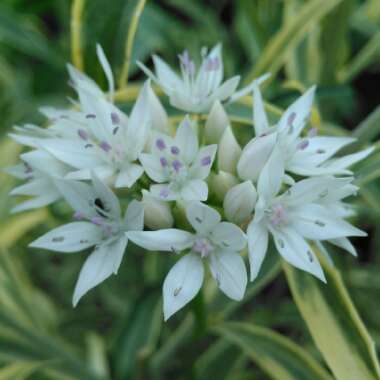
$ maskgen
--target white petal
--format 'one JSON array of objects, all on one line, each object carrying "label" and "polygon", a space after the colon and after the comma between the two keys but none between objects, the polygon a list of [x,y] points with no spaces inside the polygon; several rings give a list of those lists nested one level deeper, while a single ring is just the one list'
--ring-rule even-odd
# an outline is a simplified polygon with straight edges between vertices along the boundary
[{"label": "white petal", "polygon": [[34,150],[20,155],[20,158],[34,169],[36,169],[42,172],[50,175],[56,177],[62,177],[67,173],[68,169],[67,165],[66,165],[59,161],[52,155],[47,152],[40,150]]},{"label": "white petal", "polygon": [[330,208],[315,204],[307,204],[301,206],[296,209],[289,215],[289,219],[291,219],[292,227],[301,235],[308,239],[317,240],[325,240],[348,236],[364,236],[368,235],[332,213]]},{"label": "white petal", "polygon": [[210,236],[212,241],[223,249],[235,251],[242,251],[245,247],[247,243],[246,236],[240,228],[234,224],[227,222],[221,222],[216,225],[212,230]]},{"label": "white petal", "polygon": [[86,260],[82,268],[74,291],[73,302],[74,307],[78,304],[79,300],[90,290],[105,280],[110,276],[117,273],[119,267],[128,241],[126,237],[122,236],[117,240],[113,242],[99,245],[89,256]]},{"label": "white petal", "polygon": [[374,147],[371,147],[364,150],[348,155],[327,161],[323,166],[330,169],[339,170],[348,168],[358,162],[364,159],[370,155],[374,150]]},{"label": "white petal", "polygon": [[98,198],[100,198],[104,206],[104,210],[108,211],[116,218],[120,218],[121,213],[119,201],[115,194],[111,190],[111,189],[102,182],[97,176],[93,174],[92,177],[92,183],[96,194]]},{"label": "white petal", "polygon": [[194,201],[196,200],[203,201],[207,200],[208,194],[208,187],[206,182],[202,180],[198,179],[194,179],[187,182],[184,186],[181,191],[181,198],[186,201]]},{"label": "white petal", "polygon": [[143,167],[137,164],[130,164],[125,167],[125,168],[121,170],[117,177],[115,182],[115,186],[116,188],[127,187],[129,188],[133,186],[138,179],[140,178],[144,171]]},{"label": "white petal", "polygon": [[131,159],[137,159],[138,155],[142,152],[148,136],[149,129],[151,125],[151,116],[149,110],[149,98],[150,86],[149,81],[146,81],[143,87],[140,92],[135,104],[131,112],[128,122],[128,126],[126,135],[126,139],[128,147],[128,154]]},{"label": "white petal", "polygon": [[49,191],[44,194],[34,198],[21,203],[20,203],[11,209],[11,213],[16,213],[28,210],[36,209],[42,207],[46,206],[53,203],[61,198],[61,194],[55,191]]},{"label": "white petal", "polygon": [[261,93],[259,87],[259,85],[255,80],[253,88],[253,111],[254,127],[256,136],[258,136],[265,132],[269,127],[269,123],[267,118]]},{"label": "white petal", "polygon": [[176,73],[159,57],[155,55],[154,54],[153,59],[153,60],[158,81],[172,88],[174,88],[182,86],[182,83],[180,79]]},{"label": "white petal", "polygon": [[97,55],[102,67],[107,79],[108,83],[108,89],[112,100],[114,92],[115,88],[113,76],[111,68],[102,48],[99,44],[98,45],[97,43],[96,48]]},{"label": "white petal", "polygon": [[237,166],[238,173],[241,178],[245,180],[252,180],[256,182],[264,166],[268,160],[272,152],[276,142],[277,134],[275,133],[271,133],[264,136],[260,136],[253,139],[245,146],[243,150]]},{"label": "white petal", "polygon": [[229,101],[229,103],[233,103],[234,102],[240,98],[247,95],[253,91],[253,88],[255,84],[259,85],[268,79],[271,75],[270,73],[266,73],[261,76],[253,81],[248,85],[236,92],[232,95]]},{"label": "white petal", "polygon": [[180,198],[180,193],[175,191],[171,188],[169,184],[160,184],[158,185],[151,185],[150,188],[150,194],[154,197],[163,201],[171,201],[176,200]]},{"label": "white petal", "polygon": [[219,201],[223,202],[227,192],[234,186],[238,184],[239,182],[238,178],[230,173],[222,172],[224,171],[219,171],[219,174],[211,173],[208,179],[208,182],[210,186],[210,191],[215,194]]},{"label": "white petal", "polygon": [[189,233],[189,232],[177,229],[164,229],[157,231],[131,231],[126,233],[127,237],[137,245],[148,250],[155,251],[162,251],[179,252],[191,247],[193,243],[194,238],[193,234]]},{"label": "white petal", "polygon": [[283,228],[280,230],[271,230],[273,235],[276,247],[281,256],[292,265],[300,269],[312,274],[324,282],[326,281],[323,271],[317,258],[303,237],[290,228]]},{"label": "white petal", "polygon": [[350,253],[354,256],[357,257],[357,253],[355,248],[349,240],[350,239],[344,238],[337,238],[335,239],[330,239],[329,241],[330,243],[343,249]]},{"label": "white petal", "polygon": [[141,231],[143,230],[144,222],[144,208],[142,203],[136,200],[132,200],[129,204],[126,211],[124,221],[127,230],[130,231]]},{"label": "white petal", "polygon": [[239,224],[247,220],[252,215],[257,199],[257,194],[256,190],[251,181],[246,181],[231,188],[227,193],[224,199],[223,205],[225,213],[227,219],[235,223]]},{"label": "white petal", "polygon": [[220,102],[227,100],[235,91],[238,85],[240,80],[240,76],[234,76],[226,81],[218,88],[212,93],[212,98],[214,101],[217,100],[222,101]]},{"label": "white petal", "polygon": [[9,194],[13,196],[16,195],[21,195],[38,196],[43,194],[46,193],[47,189],[52,185],[51,181],[47,178],[36,178],[38,179],[28,181],[28,182],[13,189]]},{"label": "white petal", "polygon": [[253,281],[257,278],[263,262],[267,252],[268,244],[268,231],[266,227],[261,223],[251,222],[248,227],[247,232],[248,242],[248,246],[250,269],[250,280]]},{"label": "white petal", "polygon": [[155,130],[160,131],[164,133],[169,133],[169,123],[167,114],[159,99],[151,88],[149,86],[149,101],[151,113],[152,128]]},{"label": "white petal", "polygon": [[160,162],[160,159],[155,155],[143,153],[139,155],[139,159],[144,168],[145,171],[152,180],[159,183],[165,182],[167,181],[169,177],[167,173],[165,171]]},{"label": "white petal", "polygon": [[212,166],[214,161],[217,148],[216,144],[208,145],[201,148],[200,149],[190,169],[190,174],[193,178],[205,180],[208,177]]},{"label": "white petal", "polygon": [[258,194],[268,200],[272,199],[280,191],[281,185],[283,181],[284,171],[284,159],[280,149],[277,144],[274,148],[272,153],[262,170],[259,177],[257,186]]},{"label": "white petal", "polygon": [[54,229],[39,238],[30,244],[29,246],[35,248],[40,248],[60,252],[74,252],[81,251],[97,244],[102,240],[102,230],[97,226],[88,222],[73,222]]},{"label": "white petal", "polygon": [[213,253],[210,256],[210,261],[209,261],[211,272],[217,283],[219,288],[230,298],[238,301],[243,299],[247,283],[247,271],[242,257],[237,253],[225,250],[221,250]]},{"label": "white petal", "polygon": [[205,142],[213,144],[215,143],[219,143],[221,137],[225,129],[230,123],[226,112],[221,104],[219,100],[215,101],[207,118],[204,131],[205,135]]},{"label": "white petal", "polygon": [[237,170],[237,164],[241,155],[242,151],[239,144],[236,139],[232,131],[231,127],[227,127],[224,132],[220,141],[218,151],[218,169],[223,171],[228,172],[235,174]]},{"label": "white petal", "polygon": [[213,208],[199,202],[194,201],[189,203],[186,208],[186,216],[189,222],[196,231],[202,233],[209,232],[220,222],[221,218],[220,214]]},{"label": "white petal", "polygon": [[196,133],[191,125],[191,121],[187,115],[178,128],[175,138],[175,144],[179,147],[180,151],[180,155],[183,160],[188,164],[192,162],[196,156],[198,151],[198,139]]},{"label": "white petal", "polygon": [[[278,132],[284,131],[288,128],[291,136],[295,137],[299,136],[302,130],[305,126],[310,116],[311,111],[316,87],[312,86],[300,97],[292,104],[288,108],[284,113],[281,118],[278,124]],[[291,122],[291,125],[288,123]]]},{"label": "white petal", "polygon": [[171,269],[166,277],[163,285],[164,315],[165,321],[194,298],[197,294],[202,286],[204,275],[204,269],[203,264],[199,256],[191,253],[182,257]]}]

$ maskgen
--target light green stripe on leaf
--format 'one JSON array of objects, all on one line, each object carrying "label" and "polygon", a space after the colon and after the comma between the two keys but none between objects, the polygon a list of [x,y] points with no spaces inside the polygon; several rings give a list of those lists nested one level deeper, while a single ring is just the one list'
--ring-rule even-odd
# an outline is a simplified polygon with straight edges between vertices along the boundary
[{"label": "light green stripe on leaf", "polygon": [[326,285],[309,274],[294,268],[284,262],[284,268],[293,297],[306,324],[316,344],[337,380],[373,380],[380,379],[380,370],[373,342],[359,316],[351,300],[338,271],[325,263],[325,259],[321,257],[327,281]]}]

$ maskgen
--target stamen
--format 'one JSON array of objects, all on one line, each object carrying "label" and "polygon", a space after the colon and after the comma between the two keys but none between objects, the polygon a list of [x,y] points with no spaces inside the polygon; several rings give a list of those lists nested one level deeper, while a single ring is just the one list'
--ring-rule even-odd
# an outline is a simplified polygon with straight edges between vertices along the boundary
[{"label": "stamen", "polygon": [[171,153],[174,155],[178,155],[180,151],[180,149],[176,146],[172,146],[171,149]]},{"label": "stamen", "polygon": [[314,127],[309,130],[307,135],[309,136],[307,137],[313,137],[317,136],[318,132],[318,129]]},{"label": "stamen", "polygon": [[307,140],[303,140],[297,145],[297,149],[302,150],[306,149],[309,145],[309,141]]},{"label": "stamen", "polygon": [[201,160],[201,165],[203,166],[207,166],[211,164],[211,157],[209,156],[205,156],[207,157],[203,157]]},{"label": "stamen", "polygon": [[115,135],[116,135],[119,129],[119,127],[115,127],[112,132],[114,136]]},{"label": "stamen", "polygon": [[99,147],[107,153],[112,149],[111,145],[106,142],[107,141],[102,141],[99,145]]},{"label": "stamen", "polygon": [[88,119],[95,119],[96,117],[96,115],[94,114],[87,114],[86,117]]},{"label": "stamen", "polygon": [[165,149],[166,149],[166,145],[163,139],[159,138],[161,139],[157,139],[156,142],[156,147],[161,151]]},{"label": "stamen", "polygon": [[176,288],[173,293],[174,297],[178,296],[178,295],[180,292],[182,288],[183,287],[178,287],[180,288]]},{"label": "stamen", "polygon": [[290,126],[292,126],[293,122],[294,122],[296,117],[296,113],[294,112],[292,112],[289,116],[287,121],[287,125]]},{"label": "stamen", "polygon": [[76,211],[73,216],[74,219],[76,220],[80,220],[84,219],[84,217],[83,213],[79,212],[81,211]]},{"label": "stamen", "polygon": [[162,167],[166,167],[168,164],[168,162],[166,158],[165,157],[161,157],[160,159],[160,163]]},{"label": "stamen", "polygon": [[164,188],[161,190],[159,196],[160,194],[160,197],[166,198],[168,197],[170,192],[168,187]]},{"label": "stamen", "polygon": [[315,152],[318,154],[324,154],[326,151],[322,149],[319,149]]},{"label": "stamen", "polygon": [[52,242],[56,243],[58,242],[62,242],[64,241],[64,237],[62,236],[58,236],[60,237],[54,237],[52,238]]},{"label": "stamen", "polygon": [[178,173],[179,171],[182,167],[183,166],[181,162],[177,160],[175,160],[172,162],[172,166],[174,170]]},{"label": "stamen", "polygon": [[81,129],[79,129],[78,132],[79,137],[83,140],[87,140],[88,138],[88,134],[85,130]]},{"label": "stamen", "polygon": [[315,220],[315,224],[321,227],[324,227],[325,225],[325,223],[319,220]]},{"label": "stamen", "polygon": [[112,112],[111,115],[111,120],[113,125],[116,125],[120,123],[120,119],[118,114],[116,112]]},{"label": "stamen", "polygon": [[90,222],[94,224],[94,225],[101,226],[103,225],[103,218],[95,216],[94,218],[93,216],[90,220]]}]

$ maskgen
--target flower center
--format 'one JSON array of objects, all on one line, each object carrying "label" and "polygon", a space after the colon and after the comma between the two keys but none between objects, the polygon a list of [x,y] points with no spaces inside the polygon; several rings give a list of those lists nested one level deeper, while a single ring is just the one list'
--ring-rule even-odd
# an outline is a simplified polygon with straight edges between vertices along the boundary
[{"label": "flower center", "polygon": [[192,250],[195,252],[200,254],[202,258],[206,257],[214,250],[214,246],[213,245],[207,238],[203,237],[197,237],[193,245]]},{"label": "flower center", "polygon": [[271,209],[269,217],[270,222],[273,226],[277,226],[287,224],[288,220],[287,214],[286,210],[282,204],[275,204]]}]

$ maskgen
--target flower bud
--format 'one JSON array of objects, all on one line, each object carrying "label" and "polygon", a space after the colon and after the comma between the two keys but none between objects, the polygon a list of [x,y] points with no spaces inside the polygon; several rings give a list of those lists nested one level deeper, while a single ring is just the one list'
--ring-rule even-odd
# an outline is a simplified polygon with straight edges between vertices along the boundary
[{"label": "flower bud", "polygon": [[223,134],[219,144],[217,160],[218,162],[218,169],[230,173],[235,174],[237,170],[237,164],[241,155],[241,149],[232,131],[231,127],[228,126],[225,130]]},{"label": "flower bud", "polygon": [[227,115],[223,107],[219,101],[215,101],[208,116],[205,126],[205,142],[209,144],[219,143],[224,131],[229,124],[229,120]]},{"label": "flower bud", "polygon": [[160,229],[169,228],[173,226],[174,221],[170,207],[168,202],[161,201],[151,196],[149,192],[143,189],[142,192],[143,196],[142,201],[144,208],[144,224],[148,227],[154,230]]},{"label": "flower bud", "polygon": [[170,133],[170,127],[167,114],[160,101],[156,94],[154,92],[150,86],[149,89],[149,103],[151,115],[152,129],[161,132],[166,133]]},{"label": "flower bud", "polygon": [[277,134],[275,133],[271,133],[269,134],[256,137],[249,142],[245,147],[242,152],[241,156],[237,165],[238,176],[244,180],[251,180],[255,182],[257,181],[260,173],[268,160],[276,142]]},{"label": "flower bud", "polygon": [[215,194],[218,200],[222,202],[228,190],[239,183],[238,179],[230,173],[221,171],[217,174],[211,173],[209,177],[209,188],[212,193]]},{"label": "flower bud", "polygon": [[246,181],[235,186],[230,189],[225,196],[223,204],[226,217],[229,221],[239,224],[245,221],[252,215],[257,199],[257,194],[256,190],[251,181]]}]

